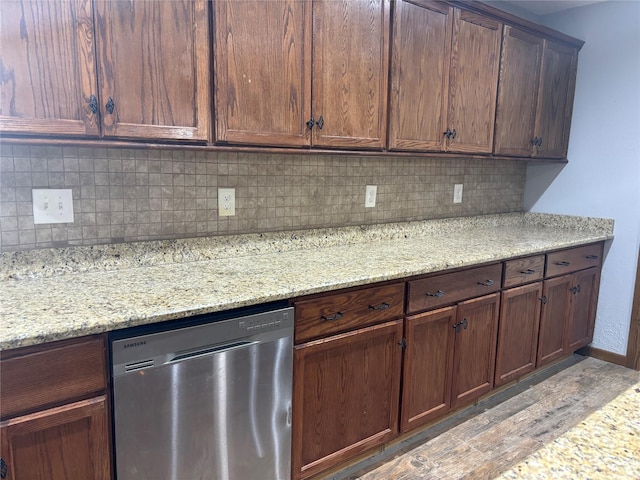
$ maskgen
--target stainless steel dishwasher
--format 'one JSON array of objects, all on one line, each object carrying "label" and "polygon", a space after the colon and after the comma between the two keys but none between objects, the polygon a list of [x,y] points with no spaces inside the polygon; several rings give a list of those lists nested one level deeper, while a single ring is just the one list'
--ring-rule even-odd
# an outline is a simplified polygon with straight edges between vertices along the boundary
[{"label": "stainless steel dishwasher", "polygon": [[123,337],[123,332],[111,335],[113,406],[117,480],[265,480],[290,479],[293,309],[288,307],[225,318],[214,315],[200,320],[201,324]]}]

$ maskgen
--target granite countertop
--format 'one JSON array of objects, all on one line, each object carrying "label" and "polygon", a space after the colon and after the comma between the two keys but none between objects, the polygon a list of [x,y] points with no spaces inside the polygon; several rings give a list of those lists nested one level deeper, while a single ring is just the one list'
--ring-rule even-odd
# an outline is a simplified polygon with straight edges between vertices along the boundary
[{"label": "granite countertop", "polygon": [[278,300],[314,293],[490,262],[613,238],[613,220],[528,213],[507,214],[343,228],[109,245],[2,253],[0,259],[0,350],[35,344]]}]

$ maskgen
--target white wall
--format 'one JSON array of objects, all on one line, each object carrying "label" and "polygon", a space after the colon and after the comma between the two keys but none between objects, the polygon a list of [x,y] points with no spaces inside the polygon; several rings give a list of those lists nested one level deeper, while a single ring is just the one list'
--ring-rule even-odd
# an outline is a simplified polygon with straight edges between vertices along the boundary
[{"label": "white wall", "polygon": [[541,21],[551,27],[586,41],[579,55],[576,90],[567,165],[528,165],[524,207],[531,211],[611,218],[615,219],[614,239],[608,247],[603,270],[593,346],[622,355],[626,354],[640,235],[640,0],[621,1],[613,1],[582,7],[543,17]]}]

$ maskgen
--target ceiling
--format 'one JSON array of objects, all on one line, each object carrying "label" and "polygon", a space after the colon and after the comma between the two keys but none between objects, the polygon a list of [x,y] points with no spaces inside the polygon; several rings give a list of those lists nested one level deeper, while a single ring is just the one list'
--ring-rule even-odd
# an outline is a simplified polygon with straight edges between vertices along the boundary
[{"label": "ceiling", "polygon": [[506,0],[504,3],[512,4],[537,16],[541,16],[591,4],[603,2],[607,0]]}]

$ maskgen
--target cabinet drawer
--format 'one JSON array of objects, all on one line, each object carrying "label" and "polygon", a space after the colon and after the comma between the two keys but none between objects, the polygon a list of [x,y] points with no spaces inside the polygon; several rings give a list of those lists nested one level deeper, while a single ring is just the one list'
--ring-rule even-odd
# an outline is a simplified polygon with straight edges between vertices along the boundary
[{"label": "cabinet drawer", "polygon": [[298,301],[294,302],[295,312],[295,342],[298,343],[342,332],[396,318],[402,317],[404,302],[404,283],[367,288],[359,290],[333,294],[307,300]]},{"label": "cabinet drawer", "polygon": [[3,419],[18,414],[22,414],[87,396],[101,391],[107,388],[105,349],[103,336],[99,336],[77,341],[67,342],[57,346],[25,347],[25,354],[14,356],[0,361],[0,375],[2,379],[2,388],[0,392],[0,415]]},{"label": "cabinet drawer", "polygon": [[502,263],[483,267],[472,268],[457,272],[439,275],[423,279],[408,282],[408,304],[407,313],[410,314],[438,307],[442,305],[449,304],[468,298],[480,296],[500,290],[500,283],[502,276]]},{"label": "cabinet drawer", "polygon": [[506,288],[534,281],[543,278],[545,262],[545,255],[539,255],[507,261],[505,262],[505,266],[503,286]]},{"label": "cabinet drawer", "polygon": [[576,248],[572,248],[548,254],[547,253],[546,276],[551,277],[580,270],[594,266],[601,266],[602,258],[603,245],[600,243]]}]

